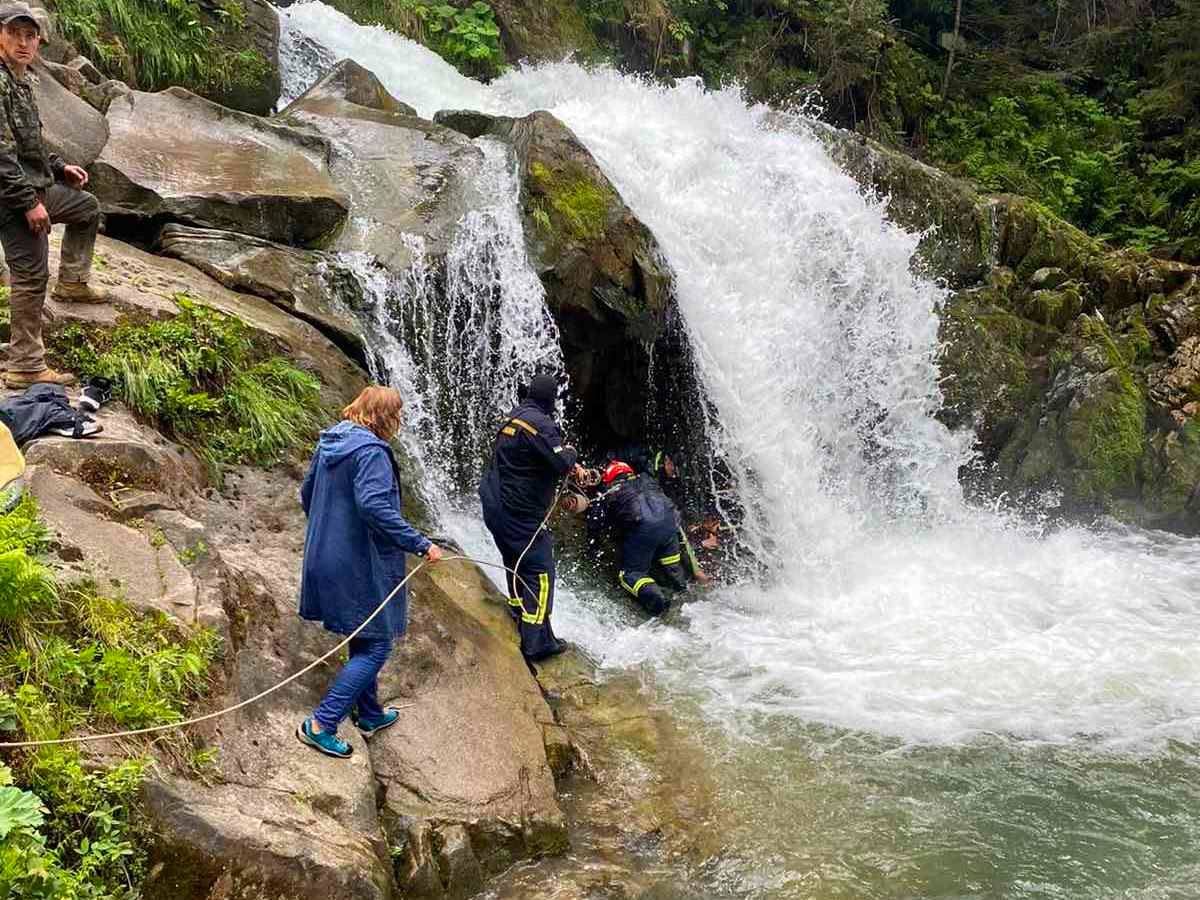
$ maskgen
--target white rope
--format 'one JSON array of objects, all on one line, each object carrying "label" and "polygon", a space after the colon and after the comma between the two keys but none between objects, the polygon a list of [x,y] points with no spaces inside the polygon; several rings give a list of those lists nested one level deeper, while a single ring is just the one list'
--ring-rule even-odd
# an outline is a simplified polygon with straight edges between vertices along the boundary
[{"label": "white rope", "polygon": [[[361,633],[415,575],[430,563],[426,559],[408,574],[358,628],[332,649],[289,677],[250,698],[220,710],[174,723],[97,735],[89,735],[49,740],[0,743],[0,749],[12,749],[88,743],[145,735],[180,729],[215,719],[237,711],[254,704],[300,678],[335,655]],[[514,576],[524,581],[518,573],[502,565],[461,555],[444,556],[440,561],[447,562],[461,560],[513,572]],[[549,519],[549,514],[539,531]]]}]

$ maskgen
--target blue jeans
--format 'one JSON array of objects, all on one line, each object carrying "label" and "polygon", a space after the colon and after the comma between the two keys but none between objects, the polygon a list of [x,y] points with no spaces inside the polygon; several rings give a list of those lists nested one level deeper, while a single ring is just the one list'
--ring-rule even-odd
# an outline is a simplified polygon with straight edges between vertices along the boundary
[{"label": "blue jeans", "polygon": [[384,712],[379,702],[377,677],[390,655],[393,644],[392,639],[374,639],[354,638],[349,645],[350,658],[337,675],[314,713],[314,717],[323,730],[336,733],[338,727],[356,704],[361,718],[378,718]]}]

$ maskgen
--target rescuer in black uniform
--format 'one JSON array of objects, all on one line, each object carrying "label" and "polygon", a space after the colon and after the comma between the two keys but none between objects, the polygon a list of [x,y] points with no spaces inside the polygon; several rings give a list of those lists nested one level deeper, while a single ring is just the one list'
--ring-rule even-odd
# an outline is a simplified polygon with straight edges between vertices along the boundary
[{"label": "rescuer in black uniform", "polygon": [[[626,463],[638,474],[653,478],[661,491],[675,507],[677,512],[686,509],[684,487],[678,464],[669,452],[662,450],[653,450],[637,443],[626,445],[615,452],[609,451],[608,460],[619,460]],[[708,584],[710,579],[703,569],[683,527],[683,517],[680,513],[678,533],[683,556],[683,565],[688,575],[700,584]]]},{"label": "rescuer in black uniform", "polygon": [[682,562],[679,515],[675,506],[662,491],[656,479],[647,474],[637,474],[631,466],[620,460],[612,460],[604,470],[601,493],[587,504],[586,513],[589,538],[593,541],[600,540],[608,529],[615,531],[620,544],[621,563],[617,581],[650,615],[661,615],[669,609],[670,602],[651,571],[657,572],[664,584],[677,591],[686,590],[687,581]]},{"label": "rescuer in black uniform", "polygon": [[568,645],[556,638],[551,627],[555,582],[555,567],[552,539],[548,529],[542,527],[555,497],[557,481],[574,471],[580,473],[575,448],[564,445],[561,430],[552,418],[558,387],[555,377],[541,374],[532,380],[523,399],[510,413],[498,434],[491,463],[479,488],[485,522],[501,554],[505,566],[517,573],[506,572],[511,613],[519,628],[522,654],[532,662],[561,653]]}]

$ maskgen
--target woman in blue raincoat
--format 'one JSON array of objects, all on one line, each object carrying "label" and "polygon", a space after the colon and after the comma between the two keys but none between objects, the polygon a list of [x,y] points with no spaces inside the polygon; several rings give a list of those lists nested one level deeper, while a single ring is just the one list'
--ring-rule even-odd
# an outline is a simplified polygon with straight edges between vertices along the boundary
[{"label": "woman in blue raincoat", "polygon": [[[308,519],[301,589],[300,616],[323,623],[327,630],[347,636],[357,629],[406,576],[407,552],[436,563],[444,552],[410,525],[402,516],[398,467],[388,442],[399,431],[403,403],[396,389],[374,386],[366,388],[343,412],[344,421],[321,433],[317,450],[301,490],[301,501]],[[380,707],[377,677],[390,654],[395,638],[404,634],[407,626],[407,595],[403,589],[349,644],[350,656],[311,717],[301,722],[296,734],[302,742],[329,756],[349,758],[353,748],[336,734],[340,723],[356,711],[355,724],[367,738],[398,721],[399,711]]]}]

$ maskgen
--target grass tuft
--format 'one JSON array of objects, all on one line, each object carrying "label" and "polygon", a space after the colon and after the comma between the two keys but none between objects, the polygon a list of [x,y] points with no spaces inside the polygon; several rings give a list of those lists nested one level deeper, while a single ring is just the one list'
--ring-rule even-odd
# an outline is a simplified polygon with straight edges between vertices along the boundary
[{"label": "grass tuft", "polygon": [[101,375],[115,380],[117,395],[139,415],[145,417],[170,436],[190,446],[216,467],[242,463],[269,465],[282,460],[291,450],[310,443],[318,428],[320,415],[320,380],[255,342],[247,326],[184,295],[176,296],[181,312],[169,320],[122,324],[110,331],[94,331],[77,324],[68,325],[50,337],[51,350],[66,366],[86,375]]}]

